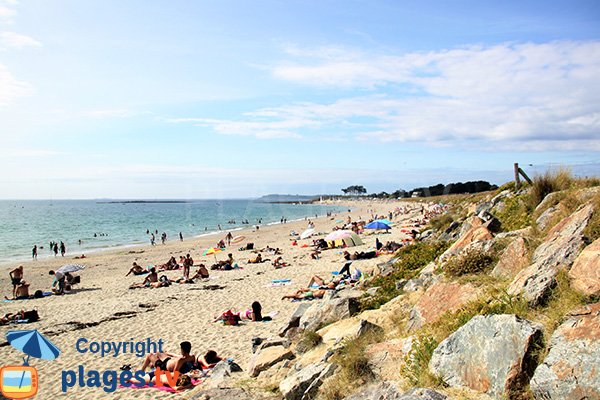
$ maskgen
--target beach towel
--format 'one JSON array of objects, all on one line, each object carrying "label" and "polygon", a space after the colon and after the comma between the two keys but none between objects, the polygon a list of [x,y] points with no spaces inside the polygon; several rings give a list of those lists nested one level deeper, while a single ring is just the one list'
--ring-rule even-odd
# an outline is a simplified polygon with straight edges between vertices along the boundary
[{"label": "beach towel", "polygon": [[292,282],[272,282],[269,284],[265,285],[265,287],[275,287],[288,286],[292,285]]},{"label": "beach towel", "polygon": [[[147,384],[143,386],[138,386],[134,385],[128,386],[118,385],[119,388],[138,389],[154,389],[166,392],[173,393],[177,393],[179,392],[170,387],[166,386],[150,386]],[[192,386],[194,387],[202,383],[202,380],[198,379],[192,379]]]},{"label": "beach towel", "polygon": [[[30,297],[32,298],[16,299],[5,299],[4,302],[9,302],[25,300],[31,300],[38,299],[35,297]],[[53,295],[53,293],[51,292],[43,292],[43,297],[45,297]]]}]

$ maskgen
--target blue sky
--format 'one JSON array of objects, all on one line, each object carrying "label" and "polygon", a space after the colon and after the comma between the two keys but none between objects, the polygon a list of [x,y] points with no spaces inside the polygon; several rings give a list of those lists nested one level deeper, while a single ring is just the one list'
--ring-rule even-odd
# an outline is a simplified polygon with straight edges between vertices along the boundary
[{"label": "blue sky", "polygon": [[216,1],[84,1],[0,0],[0,198],[186,198],[245,197],[271,193],[339,193],[340,187],[362,183],[370,192],[477,179],[500,183],[510,180],[513,162],[519,162],[532,174],[557,166],[567,166],[581,176],[600,173],[600,5],[598,1]]}]

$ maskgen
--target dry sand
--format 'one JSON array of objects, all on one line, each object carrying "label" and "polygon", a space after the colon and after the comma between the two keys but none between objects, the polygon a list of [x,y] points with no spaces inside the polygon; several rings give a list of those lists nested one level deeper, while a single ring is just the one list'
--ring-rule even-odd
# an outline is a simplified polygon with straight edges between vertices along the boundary
[{"label": "dry sand", "polygon": [[[73,260],[75,254],[25,263],[25,279],[31,283],[31,294],[37,289],[49,290],[52,280],[47,271],[68,263],[82,263],[87,267],[81,274],[82,284],[70,294],[33,300],[2,302],[0,313],[14,312],[23,309],[37,309],[42,319],[36,323],[14,326],[2,326],[3,339],[7,331],[17,329],[37,329],[48,336],[61,350],[61,355],[54,361],[32,359],[31,364],[38,369],[40,377],[39,399],[72,398],[80,399],[187,398],[200,390],[196,388],[183,395],[174,395],[151,389],[120,389],[108,395],[99,388],[71,388],[68,393],[62,393],[60,381],[62,370],[76,370],[82,364],[86,370],[118,370],[124,364],[132,364],[134,371],[144,360],[132,354],[101,357],[97,354],[81,354],[74,348],[79,337],[91,341],[140,341],[150,338],[155,341],[164,339],[166,351],[178,353],[180,341],[189,340],[193,345],[192,352],[198,354],[213,349],[223,356],[232,358],[245,369],[251,357],[251,338],[256,337],[275,337],[278,330],[298,305],[288,300],[281,300],[281,296],[306,286],[312,274],[327,277],[343,265],[342,249],[323,251],[321,260],[312,260],[309,255],[311,249],[299,247],[305,243],[311,243],[312,239],[299,241],[299,246],[291,246],[290,231],[302,232],[308,226],[304,220],[287,224],[261,227],[257,233],[250,230],[235,232],[261,248],[267,245],[282,248],[284,259],[292,266],[276,270],[268,263],[253,265],[245,262],[255,254],[237,250],[241,243],[216,256],[223,260],[230,251],[243,270],[211,271],[211,281],[191,284],[174,284],[167,288],[129,290],[129,285],[143,280],[143,276],[124,277],[134,260],[143,266],[165,263],[172,255],[179,261],[179,256],[189,252],[196,263],[214,264],[214,256],[201,256],[202,250],[214,245],[222,236],[211,236],[187,240],[183,242],[171,240],[166,245],[146,246],[94,253],[84,260]],[[356,202],[349,204],[353,212],[314,220],[316,231],[327,234],[350,214],[354,221],[360,217],[367,219],[372,212],[386,215],[397,206],[421,207],[411,203],[389,202]],[[246,310],[254,300],[263,305],[263,315],[279,312],[272,322],[247,323],[239,326],[227,326],[212,322],[214,317],[226,309]],[[20,365],[22,353],[5,344],[0,350],[1,365]],[[398,228],[420,211],[397,218],[391,234],[378,234],[381,242],[405,238]],[[382,256],[374,260],[355,261],[355,265],[364,269],[388,260],[390,256]],[[375,236],[364,234],[364,245],[349,250],[364,251],[374,248]],[[11,286],[5,272],[0,279],[3,295],[11,297]],[[273,279],[291,279],[291,286],[270,287]],[[218,290],[201,290],[208,285],[220,285],[226,288]],[[182,275],[179,270],[164,273],[173,279]],[[2,265],[4,272],[17,265]]]}]

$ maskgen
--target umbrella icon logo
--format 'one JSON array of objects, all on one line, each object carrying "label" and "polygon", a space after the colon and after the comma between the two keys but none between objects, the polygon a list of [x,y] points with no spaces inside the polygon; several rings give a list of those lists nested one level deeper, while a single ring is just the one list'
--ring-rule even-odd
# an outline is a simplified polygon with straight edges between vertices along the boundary
[{"label": "umbrella icon logo", "polygon": [[8,366],[0,368],[0,387],[3,396],[10,399],[24,399],[33,397],[37,394],[38,386],[38,377],[37,370],[33,367],[29,366],[30,357],[38,358],[48,360],[53,360],[59,356],[60,350],[45,337],[36,330],[21,330],[19,331],[9,331],[6,335],[8,341],[12,347],[26,354],[28,358],[23,358],[24,362],[22,366]]}]

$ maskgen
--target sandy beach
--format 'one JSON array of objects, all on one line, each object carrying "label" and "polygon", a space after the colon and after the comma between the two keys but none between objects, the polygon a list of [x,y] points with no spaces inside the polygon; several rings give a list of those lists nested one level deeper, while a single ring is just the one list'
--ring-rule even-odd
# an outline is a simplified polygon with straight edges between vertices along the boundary
[{"label": "sandy beach", "polygon": [[[71,294],[32,300],[2,302],[1,314],[37,308],[42,320],[31,324],[2,326],[2,335],[13,329],[38,329],[60,348],[62,354],[54,361],[32,359],[31,363],[40,373],[39,399],[67,398],[90,399],[102,398],[102,388],[72,387],[66,394],[61,392],[61,371],[76,370],[80,364],[87,370],[118,370],[123,364],[131,364],[134,370],[140,367],[143,360],[130,353],[116,356],[76,352],[75,344],[80,337],[90,342],[163,340],[165,351],[178,353],[180,341],[188,340],[193,344],[192,353],[198,354],[214,348],[223,357],[232,358],[245,369],[252,354],[250,341],[254,337],[272,338],[298,304],[280,298],[306,285],[313,274],[328,278],[343,265],[342,248],[324,251],[320,260],[310,259],[310,248],[301,248],[302,244],[310,244],[315,237],[299,241],[298,246],[292,246],[291,230],[299,233],[307,228],[306,220],[279,225],[265,226],[256,232],[251,229],[234,233],[246,237],[245,241],[232,246],[215,257],[222,261],[230,251],[241,269],[229,271],[211,271],[210,281],[191,284],[174,284],[168,287],[155,289],[127,289],[131,284],[144,280],[143,276],[125,276],[134,261],[143,266],[165,263],[173,255],[178,261],[180,255],[191,254],[196,264],[203,263],[210,267],[214,262],[214,256],[202,256],[203,250],[216,244],[221,237],[216,235],[182,241],[171,240],[166,243],[93,253],[83,260],[73,260],[76,254],[24,263],[26,280],[31,283],[30,293],[38,289],[49,291],[52,280],[47,271],[68,263],[81,263],[87,267],[80,274],[83,282]],[[384,243],[391,240],[399,241],[407,237],[399,229],[409,220],[420,214],[420,204],[395,202],[349,202],[352,212],[314,220],[315,230],[324,236],[343,220],[369,219],[372,213],[385,215],[399,206],[408,206],[416,210],[394,219],[394,228],[389,234],[370,232],[361,235],[365,244],[348,250],[363,251],[374,249],[376,236]],[[276,314],[271,322],[245,323],[239,326],[227,326],[213,322],[213,318],[228,309],[244,312],[254,300],[263,305],[263,315]],[[292,265],[275,270],[270,262],[255,265],[246,263],[255,254],[237,249],[247,242],[253,242],[258,249],[268,246],[282,248],[284,260]],[[114,399],[148,398],[165,398],[175,396],[152,389],[121,389],[111,394]],[[21,353],[7,345],[0,348],[0,353],[5,364],[21,365]],[[18,264],[5,265],[0,279],[3,295],[11,297],[11,287],[7,272]],[[389,256],[381,256],[375,259],[355,261],[354,266],[367,270],[375,265],[389,260]],[[271,281],[280,279],[291,279],[290,286],[271,286]],[[181,271],[162,272],[173,280],[181,276]],[[199,391],[200,386],[186,392],[186,396]],[[207,290],[208,285],[219,285],[217,290]],[[266,258],[274,259],[272,255],[262,254]]]}]

